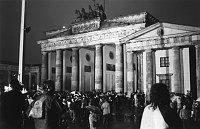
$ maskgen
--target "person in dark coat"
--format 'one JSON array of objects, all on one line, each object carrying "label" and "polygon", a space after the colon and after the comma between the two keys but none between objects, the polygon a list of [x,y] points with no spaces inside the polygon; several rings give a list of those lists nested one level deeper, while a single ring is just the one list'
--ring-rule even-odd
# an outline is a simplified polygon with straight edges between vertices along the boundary
[{"label": "person in dark coat", "polygon": [[25,95],[21,94],[22,86],[16,78],[15,78],[11,80],[10,85],[12,89],[12,90],[3,93],[1,102],[2,108],[2,113],[1,111],[3,125],[2,129],[18,129],[22,128],[23,120],[23,113],[25,109]]}]

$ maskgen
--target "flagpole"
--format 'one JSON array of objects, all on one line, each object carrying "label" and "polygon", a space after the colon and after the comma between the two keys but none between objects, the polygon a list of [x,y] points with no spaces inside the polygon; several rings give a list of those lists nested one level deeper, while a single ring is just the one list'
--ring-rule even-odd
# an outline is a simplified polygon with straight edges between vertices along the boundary
[{"label": "flagpole", "polygon": [[18,74],[18,78],[19,82],[23,83],[22,82],[23,76],[23,57],[24,51],[23,53],[24,49],[24,27],[25,13],[25,0],[22,0],[21,13],[21,21],[20,36],[20,40],[19,55],[19,63]]}]

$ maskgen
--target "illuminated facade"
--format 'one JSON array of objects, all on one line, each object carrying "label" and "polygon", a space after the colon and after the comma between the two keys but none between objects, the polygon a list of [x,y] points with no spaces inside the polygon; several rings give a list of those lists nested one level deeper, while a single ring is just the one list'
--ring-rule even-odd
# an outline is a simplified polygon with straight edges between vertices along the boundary
[{"label": "illuminated facade", "polygon": [[200,28],[166,23],[162,23],[147,12],[143,12],[135,15],[122,16],[107,20],[101,21],[97,18],[92,20],[84,21],[71,24],[69,28],[65,28],[46,32],[46,38],[37,42],[41,45],[42,57],[41,80],[50,79],[54,80],[56,85],[56,90],[69,90],[88,91],[95,90],[103,92],[113,90],[117,92],[127,92],[129,95],[137,89],[141,90],[148,94],[152,84],[156,82],[162,82],[168,85],[171,92],[184,93],[188,90],[192,91],[194,96],[200,96],[200,88],[198,87],[200,82],[200,64],[199,60],[200,56],[200,49],[199,45],[200,35]]}]

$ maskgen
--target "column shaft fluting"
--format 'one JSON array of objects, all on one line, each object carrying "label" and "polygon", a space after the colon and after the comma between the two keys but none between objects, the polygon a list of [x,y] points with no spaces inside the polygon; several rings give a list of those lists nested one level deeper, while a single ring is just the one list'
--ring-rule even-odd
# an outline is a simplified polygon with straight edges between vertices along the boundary
[{"label": "column shaft fluting", "polygon": [[78,48],[73,48],[72,51],[72,73],[71,86],[71,90],[78,90],[78,83],[79,85],[78,81],[79,83],[78,76],[78,71],[79,73],[78,68]]},{"label": "column shaft fluting", "polygon": [[133,69],[134,71],[133,66],[133,52],[127,52],[127,92],[128,96],[132,95],[130,94],[134,92],[134,73]]},{"label": "column shaft fluting", "polygon": [[41,81],[42,85],[43,83],[47,78],[47,69],[48,65],[47,67],[48,63],[47,64],[48,60],[47,52],[42,52],[42,60],[41,73]]},{"label": "column shaft fluting", "polygon": [[102,46],[100,45],[96,45],[95,48],[95,53],[96,51],[95,56],[95,90],[98,91],[102,91],[103,88],[102,84],[103,78],[103,69],[102,71],[103,67],[103,63],[102,50]]},{"label": "column shaft fluting", "polygon": [[47,68],[48,72],[46,73],[48,73],[47,77],[49,80],[53,80],[52,75],[52,63],[53,65],[52,60],[52,52],[48,52],[48,70]]},{"label": "column shaft fluting", "polygon": [[61,91],[62,89],[62,50],[56,50],[56,73],[55,88],[56,91]]},{"label": "column shaft fluting", "polygon": [[115,90],[117,93],[122,92],[123,92],[123,58],[122,45],[120,44],[116,44],[116,63],[115,68],[116,66],[115,73]]},{"label": "column shaft fluting", "polygon": [[196,75],[197,89],[197,98],[199,98],[200,96],[200,45],[197,45],[195,46],[196,50]]},{"label": "column shaft fluting", "polygon": [[146,98],[148,102],[150,99],[150,89],[153,84],[153,57],[152,52],[154,51],[150,50],[147,50],[146,53],[146,91],[147,97]]},{"label": "column shaft fluting", "polygon": [[62,62],[63,66],[63,69],[62,67],[63,75],[62,73],[63,77],[63,79],[62,82],[63,80],[62,86],[63,84],[63,89],[65,92],[66,88],[66,56],[65,58],[66,54],[66,51],[65,50],[61,53],[63,53],[63,64]]},{"label": "column shaft fluting", "polygon": [[180,59],[180,48],[178,47],[174,47],[173,49],[172,47],[173,57],[173,68],[172,83],[172,92],[179,93],[181,92],[181,74]]}]

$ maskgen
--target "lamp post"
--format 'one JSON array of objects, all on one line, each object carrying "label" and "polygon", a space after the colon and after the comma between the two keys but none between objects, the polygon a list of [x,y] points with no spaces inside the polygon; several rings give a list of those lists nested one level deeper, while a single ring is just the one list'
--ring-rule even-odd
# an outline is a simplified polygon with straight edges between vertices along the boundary
[{"label": "lamp post", "polygon": [[23,83],[22,82],[23,76],[23,62],[24,48],[24,28],[25,14],[25,0],[22,0],[21,13],[21,21],[20,36],[20,40],[19,55],[19,63],[18,74],[18,78],[19,82]]}]

